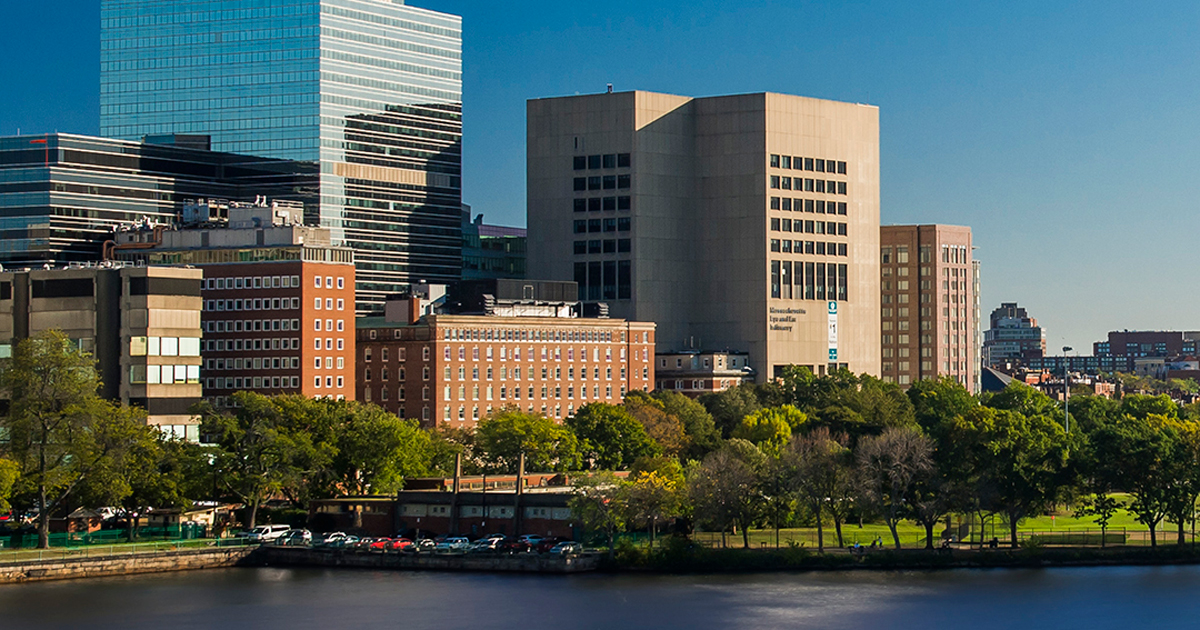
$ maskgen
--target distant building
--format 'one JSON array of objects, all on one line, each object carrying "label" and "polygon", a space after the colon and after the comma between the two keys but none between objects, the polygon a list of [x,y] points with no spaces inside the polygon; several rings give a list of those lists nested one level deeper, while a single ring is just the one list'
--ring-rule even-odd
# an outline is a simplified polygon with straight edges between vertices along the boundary
[{"label": "distant building", "polygon": [[975,392],[977,376],[976,320],[978,296],[977,269],[972,258],[972,235],[969,227],[944,225],[895,225],[880,227],[881,262],[881,346],[883,380],[906,386],[921,380],[948,376]]},{"label": "distant building", "polygon": [[1197,347],[1200,340],[1200,332],[1194,331],[1179,332],[1175,331],[1133,331],[1125,330],[1108,332],[1107,340],[1094,343],[1093,348],[1095,356],[1129,357],[1133,358],[1154,357],[1169,357],[1198,354]]},{"label": "distant building", "polygon": [[1045,333],[1037,323],[1036,319],[1029,317],[1025,309],[1014,303],[1004,303],[990,314],[990,327],[984,334],[983,350],[985,366],[1001,368],[1044,356],[1046,351]]},{"label": "distant building", "polygon": [[203,270],[203,396],[220,408],[232,404],[231,394],[241,390],[270,394],[299,394],[310,397],[351,398],[355,395],[354,343],[355,273],[353,250],[332,245],[330,229],[303,225],[303,208],[299,204],[280,202],[249,204],[202,198],[184,204],[185,229],[140,225],[123,227],[105,250],[105,255],[146,264],[195,266]]},{"label": "distant building", "polygon": [[94,355],[102,385],[100,395],[106,399],[146,409],[148,423],[175,437],[199,441],[198,420],[189,410],[201,398],[201,270],[188,268],[138,267],[111,264],[63,268],[0,272],[0,357],[11,356],[13,343],[51,329],[60,330],[82,349]]},{"label": "distant building", "polygon": [[435,285],[417,287],[411,297],[389,301],[384,315],[357,319],[358,400],[377,404],[402,417],[418,419],[424,427],[472,427],[490,413],[509,406],[562,421],[588,402],[620,403],[629,390],[650,390],[654,383],[654,324],[599,317],[604,310],[579,304],[575,283],[507,280],[463,282],[449,288]]},{"label": "distant building", "polygon": [[472,222],[470,207],[464,204],[462,229],[463,233],[463,280],[471,280],[497,278],[525,278],[527,236],[524,228],[509,227],[484,224],[482,214],[477,216]]},{"label": "distant building", "polygon": [[748,353],[731,352],[692,351],[690,352],[660,353],[656,355],[657,366],[656,371],[657,389],[663,391],[673,391],[695,398],[706,393],[719,392],[742,384],[755,382],[756,373],[751,366]]}]

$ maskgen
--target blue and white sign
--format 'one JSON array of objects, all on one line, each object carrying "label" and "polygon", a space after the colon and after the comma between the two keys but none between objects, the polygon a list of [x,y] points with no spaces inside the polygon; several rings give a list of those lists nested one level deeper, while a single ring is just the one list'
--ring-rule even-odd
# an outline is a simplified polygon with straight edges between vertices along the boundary
[{"label": "blue and white sign", "polygon": [[828,301],[828,336],[829,362],[837,362],[838,350],[838,303],[835,301]]}]

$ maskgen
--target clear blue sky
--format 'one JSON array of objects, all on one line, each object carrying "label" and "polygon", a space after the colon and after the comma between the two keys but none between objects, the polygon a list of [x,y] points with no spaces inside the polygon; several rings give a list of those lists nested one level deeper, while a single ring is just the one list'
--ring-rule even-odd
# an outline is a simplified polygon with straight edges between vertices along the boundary
[{"label": "clear blue sky", "polygon": [[[640,89],[695,95],[768,91],[875,104],[881,109],[883,223],[954,223],[972,226],[982,269],[985,313],[1002,301],[1018,301],[1043,323],[1052,350],[1068,344],[1085,353],[1108,329],[1199,329],[1200,292],[1194,289],[1200,177],[1200,3],[1174,0],[1155,2],[1034,2],[982,3],[922,0],[822,2],[723,1],[597,2],[410,0],[412,5],[464,15],[465,119],[464,200],[494,223],[524,225],[524,103],[527,98],[602,91],[609,81],[619,90]],[[0,133],[98,132],[98,1],[60,0],[53,2],[5,2],[0,14],[6,32],[0,50]]]}]

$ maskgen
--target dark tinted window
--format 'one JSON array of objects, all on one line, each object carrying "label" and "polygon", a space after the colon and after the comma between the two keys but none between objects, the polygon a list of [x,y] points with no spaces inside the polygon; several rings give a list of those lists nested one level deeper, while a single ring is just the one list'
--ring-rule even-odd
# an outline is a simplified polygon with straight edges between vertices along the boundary
[{"label": "dark tinted window", "polygon": [[597,169],[601,168],[601,155],[593,155],[588,157],[588,169]]},{"label": "dark tinted window", "polygon": [[88,278],[80,279],[46,280],[33,280],[32,285],[32,297],[38,298],[92,297],[94,293],[94,285],[92,279]]},{"label": "dark tinted window", "polygon": [[586,168],[586,156],[575,156],[573,160],[573,166],[574,170],[582,170]]}]

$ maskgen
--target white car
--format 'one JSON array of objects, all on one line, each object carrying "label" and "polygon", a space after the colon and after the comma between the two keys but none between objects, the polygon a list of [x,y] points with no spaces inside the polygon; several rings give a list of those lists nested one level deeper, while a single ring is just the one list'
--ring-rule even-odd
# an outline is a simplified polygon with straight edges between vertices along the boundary
[{"label": "white car", "polygon": [[247,532],[243,532],[242,536],[249,542],[255,542],[264,543],[273,541],[281,537],[292,528],[287,525],[262,525],[254,528]]},{"label": "white car", "polygon": [[469,539],[462,537],[448,537],[436,545],[435,551],[444,553],[466,551],[471,545]]}]

